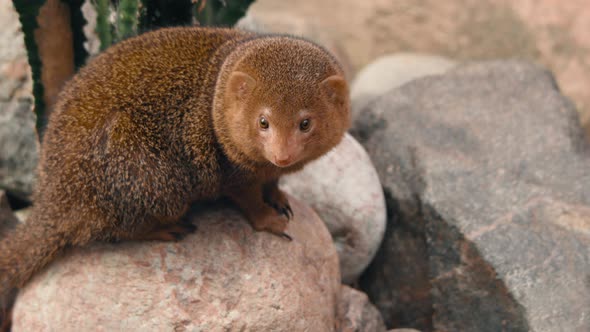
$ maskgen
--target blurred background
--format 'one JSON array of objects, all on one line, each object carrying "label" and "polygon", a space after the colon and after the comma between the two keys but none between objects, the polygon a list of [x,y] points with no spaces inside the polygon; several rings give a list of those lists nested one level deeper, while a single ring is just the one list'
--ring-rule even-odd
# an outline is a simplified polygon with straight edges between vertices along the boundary
[{"label": "blurred background", "polygon": [[[586,132],[590,134],[590,12],[587,0],[560,1],[556,0],[451,0],[447,1],[425,0],[374,0],[366,1],[344,0],[302,0],[296,1],[258,0],[253,3],[248,12],[248,19],[253,19],[271,30],[304,34],[340,49],[341,57],[347,59],[351,77],[363,66],[382,55],[399,52],[416,52],[440,55],[459,61],[503,58],[516,58],[530,60],[545,66],[553,72],[563,93],[572,99],[575,104]],[[27,72],[26,54],[19,21],[11,0],[0,0],[0,86],[0,102],[5,102],[7,98],[31,92],[30,76]],[[98,50],[99,41],[90,39],[86,45],[93,53]],[[92,14],[86,11],[90,24],[94,24]],[[87,28],[87,33],[92,34],[91,28]],[[0,114],[4,107],[0,103]]]}]

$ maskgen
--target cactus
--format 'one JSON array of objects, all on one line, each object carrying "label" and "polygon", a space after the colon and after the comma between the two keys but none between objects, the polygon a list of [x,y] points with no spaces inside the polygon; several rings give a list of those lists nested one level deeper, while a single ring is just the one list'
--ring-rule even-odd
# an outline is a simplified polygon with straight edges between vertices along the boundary
[{"label": "cactus", "polygon": [[184,26],[192,24],[193,17],[192,14],[193,2],[190,0],[141,0],[141,14],[140,23],[142,31],[151,30],[159,27],[170,26]]},{"label": "cactus", "polygon": [[116,28],[117,36],[117,40],[119,41],[129,37],[137,34],[138,22],[139,0],[120,0],[117,10]]},{"label": "cactus", "polygon": [[30,0],[14,0],[14,5],[19,14],[19,18],[24,34],[25,47],[27,48],[28,61],[31,68],[33,83],[33,93],[35,101],[34,109],[37,116],[36,127],[40,138],[41,136],[42,128],[44,128],[46,119],[44,112],[43,86],[41,83],[41,61],[36,43],[34,37],[34,31],[38,28],[38,24],[36,20],[40,8],[45,1],[41,0],[34,1]]},{"label": "cactus", "polygon": [[112,28],[109,22],[110,12],[110,0],[94,0],[93,5],[95,9],[97,14],[96,23],[96,32],[99,38],[100,42],[100,49],[101,51],[109,47],[112,43]]},{"label": "cactus", "polygon": [[233,26],[240,18],[244,16],[247,10],[254,0],[198,0],[195,7],[195,17],[201,26]]}]

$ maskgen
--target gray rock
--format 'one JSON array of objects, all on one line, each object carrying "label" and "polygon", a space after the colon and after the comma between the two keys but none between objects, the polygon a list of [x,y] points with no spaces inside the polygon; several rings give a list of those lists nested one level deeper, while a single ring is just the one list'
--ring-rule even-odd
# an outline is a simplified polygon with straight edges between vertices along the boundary
[{"label": "gray rock", "polygon": [[2,29],[0,29],[0,65],[7,63],[19,58],[26,58],[26,53],[24,43],[24,36],[22,32],[17,12],[14,8],[12,1],[2,0],[0,3],[0,22],[2,22]]},{"label": "gray rock", "polygon": [[39,148],[35,128],[35,117],[32,111],[32,100],[29,98],[21,98],[7,102],[0,102],[0,188],[8,191],[26,200],[31,194],[35,176],[34,173],[38,160],[38,154]]},{"label": "gray rock", "polygon": [[16,12],[11,1],[0,1],[0,22],[2,22],[2,29],[0,29],[0,189],[7,190],[23,199],[27,199],[32,191],[33,175],[37,160],[37,146],[34,128],[35,117],[32,111],[32,82],[24,45],[24,38]]},{"label": "gray rock", "polygon": [[301,172],[282,177],[281,187],[287,192],[301,199],[315,209],[327,226],[331,234],[338,252],[340,262],[342,281],[349,284],[355,282],[371,261],[380,245],[385,231],[386,215],[385,202],[382,188],[376,171],[363,147],[347,133],[341,143],[328,154],[306,166]]},{"label": "gray rock", "polygon": [[575,110],[559,92],[551,75],[535,66],[521,62],[501,61],[465,65],[445,74],[416,80],[390,92],[367,106],[355,124],[355,133],[372,158],[385,188],[389,219],[383,245],[361,281],[362,287],[380,310],[388,327],[407,326],[423,330],[464,331],[586,331],[590,326],[590,159],[590,148],[585,140]]},{"label": "gray rock", "polygon": [[19,220],[15,215],[10,206],[5,191],[0,190],[0,239],[8,231],[14,228],[18,224]]},{"label": "gray rock", "polygon": [[388,91],[398,87],[420,77],[441,74],[456,66],[456,62],[441,56],[415,53],[399,53],[383,56],[378,58],[366,66],[357,74],[351,87],[352,115],[354,120],[359,113],[371,100],[384,94]]},{"label": "gray rock", "polygon": [[14,211],[14,213],[17,218],[19,222],[26,222],[26,221],[32,210],[32,207],[29,207],[25,208]]},{"label": "gray rock", "polygon": [[341,316],[338,331],[341,332],[385,332],[386,330],[383,320],[378,310],[370,302],[366,294],[355,289],[343,285],[342,288],[338,310]]}]

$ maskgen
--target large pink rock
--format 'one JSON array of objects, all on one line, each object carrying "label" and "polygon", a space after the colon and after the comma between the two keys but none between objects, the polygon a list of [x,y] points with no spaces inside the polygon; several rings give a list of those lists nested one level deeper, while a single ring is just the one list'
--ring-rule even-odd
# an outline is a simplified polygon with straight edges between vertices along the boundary
[{"label": "large pink rock", "polygon": [[227,208],[211,209],[193,218],[199,230],[177,243],[148,243],[98,244],[87,248],[74,250],[35,278],[19,295],[14,311],[14,331],[109,331],[118,330],[165,331],[333,331],[337,322],[336,312],[341,289],[337,254],[325,225],[312,210],[295,199],[289,198],[295,215],[286,231],[294,238],[292,242],[271,234],[255,232],[237,211]]}]

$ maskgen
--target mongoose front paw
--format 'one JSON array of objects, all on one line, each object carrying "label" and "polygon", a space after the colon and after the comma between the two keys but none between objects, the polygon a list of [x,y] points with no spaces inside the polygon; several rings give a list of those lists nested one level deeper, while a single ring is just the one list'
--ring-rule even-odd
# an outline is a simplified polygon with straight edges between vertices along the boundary
[{"label": "mongoose front paw", "polygon": [[263,196],[264,202],[270,206],[281,215],[283,215],[289,220],[293,218],[293,212],[290,206],[287,198],[285,194],[281,190],[275,187],[270,190],[266,191]]},{"label": "mongoose front paw", "polygon": [[289,220],[282,215],[276,215],[273,210],[269,210],[271,213],[258,217],[250,221],[254,229],[258,231],[265,231],[282,237],[292,242],[292,237],[285,232]]}]

